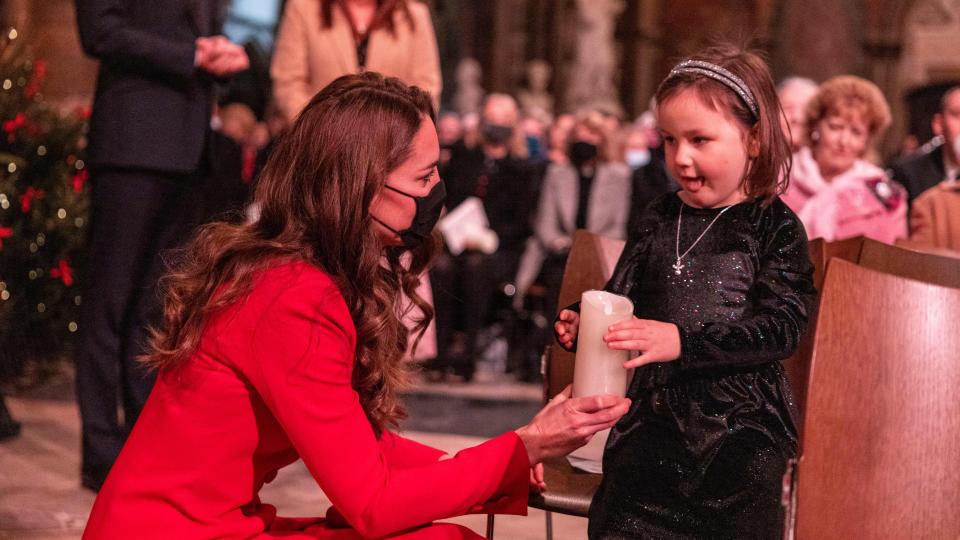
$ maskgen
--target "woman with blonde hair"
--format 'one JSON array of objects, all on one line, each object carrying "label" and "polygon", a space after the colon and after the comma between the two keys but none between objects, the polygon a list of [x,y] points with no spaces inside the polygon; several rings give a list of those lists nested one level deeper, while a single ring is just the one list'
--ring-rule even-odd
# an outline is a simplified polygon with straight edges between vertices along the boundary
[{"label": "woman with blonde hair", "polygon": [[904,188],[888,177],[884,170],[867,161],[867,157],[890,124],[891,118],[889,107],[879,88],[871,82],[855,76],[845,75],[832,78],[823,83],[807,106],[808,145],[794,154],[789,186],[782,198],[800,217],[810,238],[821,238],[832,241],[861,235],[889,243],[907,235],[907,200]]}]

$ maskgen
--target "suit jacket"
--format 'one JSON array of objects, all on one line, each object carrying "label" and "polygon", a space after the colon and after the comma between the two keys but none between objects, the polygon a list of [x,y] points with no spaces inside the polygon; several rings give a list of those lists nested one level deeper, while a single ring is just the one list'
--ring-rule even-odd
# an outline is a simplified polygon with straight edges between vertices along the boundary
[{"label": "suit jacket", "polygon": [[[331,28],[322,27],[320,4],[319,0],[289,0],[286,5],[277,36],[271,69],[274,86],[274,96],[279,108],[288,120],[294,119],[316,93],[339,76],[359,71],[356,49],[348,19],[339,6],[333,6]],[[435,108],[439,102],[442,82],[440,73],[439,54],[429,9],[424,3],[410,0],[409,5],[414,25],[412,29],[405,16],[398,10],[394,15],[394,34],[385,28],[374,29],[370,35],[365,69],[401,79],[407,84],[419,87],[433,96]]]},{"label": "suit jacket", "polygon": [[[451,459],[439,460],[442,452],[385,432],[378,441],[351,384],[357,338],[348,307],[330,276],[306,263],[286,263],[261,272],[248,296],[210,317],[195,353],[180,367],[162,371],[144,409],[95,502],[84,538],[265,538],[269,537],[338,539],[380,537],[467,512],[526,513],[529,465],[524,445],[513,431],[459,453]],[[279,469],[301,458],[335,509],[324,518],[278,519],[275,507],[261,502],[258,493]],[[410,538],[440,538],[426,533]],[[354,530],[333,529],[339,524]]]},{"label": "suit jacket", "polygon": [[920,247],[946,249],[960,252],[960,183],[946,181],[926,191],[916,198],[911,208],[910,221],[910,244]]},{"label": "suit jacket", "polygon": [[925,145],[919,152],[893,164],[890,169],[891,177],[906,188],[911,202],[921,194],[939,183],[945,179],[945,173],[942,140],[937,139]]},{"label": "suit jacket", "polygon": [[76,0],[76,9],[79,33],[84,51],[100,61],[89,134],[89,160],[92,165],[140,168],[167,172],[184,173],[195,171],[200,163],[210,119],[213,96],[213,79],[194,67],[195,41],[197,37],[219,33],[222,20],[221,2],[217,0],[165,0],[161,2],[133,0]]},{"label": "suit jacket", "polygon": [[[469,197],[478,196],[482,201],[491,228],[499,238],[498,252],[519,259],[525,242],[530,233],[530,220],[535,202],[531,195],[531,187],[535,181],[535,171],[527,162],[511,155],[499,160],[487,159],[481,147],[466,147],[461,140],[453,147],[450,161],[441,168],[440,175],[445,181],[447,192],[446,207],[452,210]],[[507,280],[517,271],[515,262]]]},{"label": "suit jacket", "polygon": [[[580,191],[580,183],[576,169],[570,165],[551,164],[547,171],[541,191],[534,227],[534,235],[527,240],[525,251],[521,259],[516,282],[517,290],[523,294],[536,278],[546,257],[553,251],[552,247],[559,238],[571,240],[575,230]],[[627,225],[631,204],[631,178],[629,169],[621,163],[607,163],[599,166],[589,195],[586,226],[590,232],[615,239],[625,239],[627,231]]]}]

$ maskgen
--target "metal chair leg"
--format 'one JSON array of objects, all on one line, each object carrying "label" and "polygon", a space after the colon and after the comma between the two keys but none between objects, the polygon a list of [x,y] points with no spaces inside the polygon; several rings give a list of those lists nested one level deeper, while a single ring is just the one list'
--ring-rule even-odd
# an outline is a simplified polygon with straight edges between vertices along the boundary
[{"label": "metal chair leg", "polygon": [[491,540],[494,538],[494,534],[495,514],[487,514],[487,520],[486,539]]},{"label": "metal chair leg", "polygon": [[553,540],[553,529],[552,516],[552,512],[546,510],[545,514],[546,530],[546,540]]}]

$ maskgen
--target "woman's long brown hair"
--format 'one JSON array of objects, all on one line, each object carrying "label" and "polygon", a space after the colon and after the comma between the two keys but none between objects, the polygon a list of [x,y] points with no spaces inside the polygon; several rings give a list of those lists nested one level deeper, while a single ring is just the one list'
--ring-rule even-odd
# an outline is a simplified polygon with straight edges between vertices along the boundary
[{"label": "woman's long brown hair", "polygon": [[435,238],[414,250],[408,267],[401,263],[404,248],[384,246],[372,227],[369,205],[392,171],[410,156],[412,139],[426,118],[434,118],[429,94],[396,80],[370,72],[338,78],[316,95],[278,142],[262,173],[252,201],[261,209],[259,219],[251,223],[216,222],[203,226],[185,249],[174,253],[171,272],[162,280],[165,297],[163,325],[152,333],[151,351],[143,361],[163,371],[187,362],[199,343],[206,323],[212,314],[248,295],[258,271],[288,261],[304,261],[322,269],[337,282],[356,325],[357,341],[353,383],[366,414],[378,432],[406,416],[398,395],[407,377],[403,359],[409,331],[401,321],[401,291],[425,314],[413,329],[419,340],[434,312],[416,292],[420,276],[438,245]]}]

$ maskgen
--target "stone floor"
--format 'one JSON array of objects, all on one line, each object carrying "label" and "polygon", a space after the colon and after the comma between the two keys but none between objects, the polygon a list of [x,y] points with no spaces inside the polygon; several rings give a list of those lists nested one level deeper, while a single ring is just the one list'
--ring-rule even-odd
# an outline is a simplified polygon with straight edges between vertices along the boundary
[{"label": "stone floor", "polygon": [[[70,381],[65,378],[25,395],[8,397],[8,404],[14,417],[24,425],[21,437],[0,444],[0,540],[63,540],[80,538],[94,495],[79,487],[79,422]],[[540,397],[538,386],[513,383],[505,378],[487,374],[471,384],[419,384],[408,398],[411,414],[405,435],[424,443],[452,452],[475,444],[490,436],[520,426],[537,410]],[[329,503],[302,464],[298,462],[282,471],[261,493],[262,500],[277,505],[281,515],[299,516],[322,514]],[[532,509],[527,517],[501,516],[496,521],[496,538],[511,540],[544,539],[544,513]],[[586,520],[554,515],[554,537],[559,540],[586,538]],[[467,516],[448,520],[468,526],[482,535],[485,529],[486,516]]]}]

